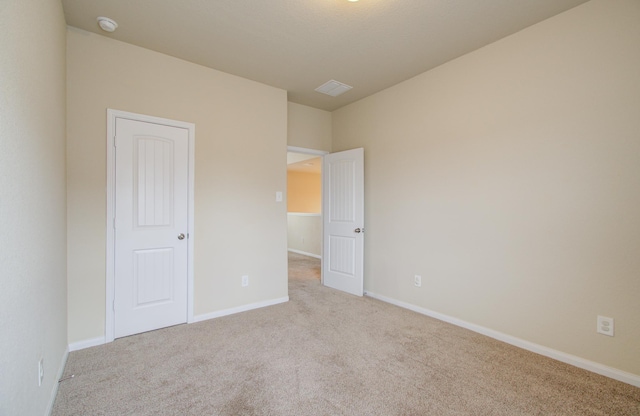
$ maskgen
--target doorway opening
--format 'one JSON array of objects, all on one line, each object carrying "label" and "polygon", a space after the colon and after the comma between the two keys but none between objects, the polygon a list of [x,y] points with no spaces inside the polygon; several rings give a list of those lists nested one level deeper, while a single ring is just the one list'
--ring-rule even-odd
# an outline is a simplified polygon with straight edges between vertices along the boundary
[{"label": "doorway opening", "polygon": [[[291,155],[291,164],[300,163],[306,168],[311,169],[314,165],[313,158],[304,155],[322,156],[321,171],[315,182],[321,191],[318,205],[310,211],[320,210],[319,216],[317,212],[298,213],[302,208],[289,208],[289,223],[302,222],[299,218],[291,219],[295,217],[315,217],[320,237],[309,237],[314,244],[321,240],[320,257],[320,284],[358,296],[363,296],[364,290],[364,148],[357,148],[333,153],[313,151],[289,147],[287,152],[303,154],[298,157]],[[307,242],[294,233],[304,234],[298,230],[288,231],[288,253],[304,254],[314,258],[317,254],[295,248],[295,244]],[[290,186],[295,184],[291,176],[287,186],[289,203],[295,204],[295,193]]]},{"label": "doorway opening", "polygon": [[302,274],[322,280],[321,264],[323,243],[322,198],[322,172],[323,156],[328,152],[300,148],[288,147],[287,158],[287,242],[290,276],[295,269],[296,275]]}]

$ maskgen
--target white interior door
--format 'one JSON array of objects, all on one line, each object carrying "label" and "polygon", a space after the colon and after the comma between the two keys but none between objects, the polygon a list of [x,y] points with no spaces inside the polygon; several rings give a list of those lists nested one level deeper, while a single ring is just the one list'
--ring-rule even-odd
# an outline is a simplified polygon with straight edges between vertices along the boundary
[{"label": "white interior door", "polygon": [[323,284],[358,296],[363,296],[364,224],[364,152],[362,148],[335,153],[324,156],[323,169],[323,219],[324,223],[323,248]]},{"label": "white interior door", "polygon": [[115,152],[116,157],[115,180],[115,245],[114,314],[115,338],[187,322],[188,310],[188,204],[189,140],[188,129],[116,117]]}]

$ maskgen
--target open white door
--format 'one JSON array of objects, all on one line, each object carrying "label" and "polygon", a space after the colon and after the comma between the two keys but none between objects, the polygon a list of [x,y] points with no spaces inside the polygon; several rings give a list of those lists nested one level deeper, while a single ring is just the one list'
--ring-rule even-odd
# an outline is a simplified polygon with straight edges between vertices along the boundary
[{"label": "open white door", "polygon": [[362,148],[350,150],[331,154],[324,156],[323,173],[323,220],[324,224],[323,245],[323,281],[324,285],[359,296],[363,296],[364,222],[364,153]]}]

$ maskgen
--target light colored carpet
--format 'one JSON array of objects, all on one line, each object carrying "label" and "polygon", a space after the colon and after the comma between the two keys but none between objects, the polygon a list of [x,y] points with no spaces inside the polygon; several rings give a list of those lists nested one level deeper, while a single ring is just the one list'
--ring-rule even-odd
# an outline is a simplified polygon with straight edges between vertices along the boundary
[{"label": "light colored carpet", "polygon": [[53,415],[69,415],[640,415],[640,389],[531,353],[466,330],[369,298],[359,298],[320,286],[318,260],[290,254],[290,302],[195,324],[178,326],[117,340],[113,343],[70,353],[64,376],[75,374],[75,378],[60,383]]}]

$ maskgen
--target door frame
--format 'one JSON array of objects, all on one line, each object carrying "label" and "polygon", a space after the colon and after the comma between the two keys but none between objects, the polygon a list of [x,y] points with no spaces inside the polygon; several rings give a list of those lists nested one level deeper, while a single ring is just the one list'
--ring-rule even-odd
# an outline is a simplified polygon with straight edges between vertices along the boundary
[{"label": "door frame", "polygon": [[187,304],[187,323],[194,323],[194,270],[193,266],[194,250],[194,181],[195,139],[195,124],[112,109],[107,109],[107,178],[106,195],[107,199],[106,216],[106,297],[105,308],[106,312],[105,329],[105,342],[112,342],[115,338],[115,313],[114,309],[115,291],[115,183],[116,164],[115,147],[116,118],[120,118],[186,129],[188,133],[188,202],[188,228],[187,233],[188,237]]},{"label": "door frame", "polygon": [[[331,153],[327,151],[313,149],[293,146],[287,146],[287,152],[306,154],[318,156],[322,159],[322,165],[324,165],[324,156]],[[324,173],[322,170],[321,175],[321,214],[320,218],[321,222],[321,259],[324,254],[323,250],[324,248],[324,224],[322,208],[323,207],[324,189]],[[321,261],[321,276],[320,278],[321,284],[324,284],[324,269],[322,266],[322,259]],[[288,241],[287,243],[287,254],[288,252]]]}]

